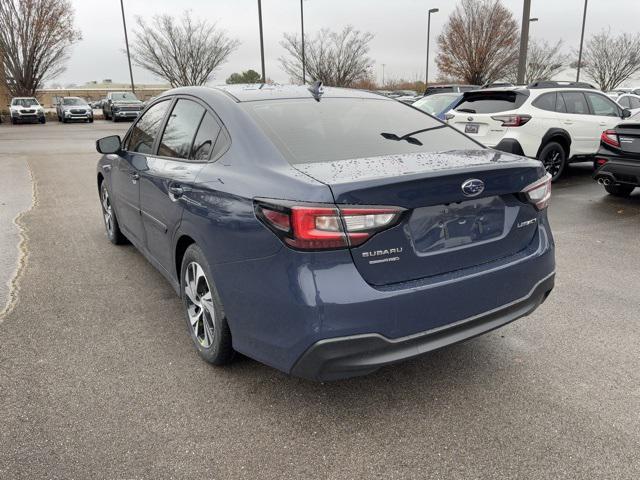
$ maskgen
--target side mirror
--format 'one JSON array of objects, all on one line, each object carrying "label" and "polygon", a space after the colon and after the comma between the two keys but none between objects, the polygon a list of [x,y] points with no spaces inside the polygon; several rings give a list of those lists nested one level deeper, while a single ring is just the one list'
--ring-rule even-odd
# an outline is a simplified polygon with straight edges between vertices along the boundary
[{"label": "side mirror", "polygon": [[628,108],[627,110],[626,108],[622,110],[622,113],[621,118],[626,119],[624,118],[629,118],[632,114],[632,113]]},{"label": "side mirror", "polygon": [[113,154],[117,153],[121,151],[121,138],[117,135],[113,135],[102,138],[96,141],[96,149],[99,153],[106,154]]}]

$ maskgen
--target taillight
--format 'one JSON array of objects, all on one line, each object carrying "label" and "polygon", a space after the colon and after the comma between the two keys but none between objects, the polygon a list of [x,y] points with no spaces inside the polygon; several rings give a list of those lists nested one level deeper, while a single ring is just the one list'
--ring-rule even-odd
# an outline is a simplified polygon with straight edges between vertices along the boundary
[{"label": "taillight", "polygon": [[341,207],[319,204],[306,204],[289,202],[267,201],[257,200],[255,204],[255,210],[258,218],[287,244],[294,248],[308,250],[334,249],[360,245],[372,237],[375,233],[389,228],[397,224],[404,209],[396,207],[372,207],[350,206]]},{"label": "taillight", "polygon": [[531,119],[531,115],[499,115],[490,117],[494,120],[501,122],[503,127],[518,127],[523,125],[527,123]]},{"label": "taillight", "polygon": [[545,176],[524,188],[522,192],[530,203],[534,205],[538,210],[542,210],[548,206],[551,195],[551,175],[547,173]]},{"label": "taillight", "polygon": [[601,141],[606,144],[613,147],[619,148],[621,146],[620,145],[617,134],[615,130],[605,130],[601,135]]}]

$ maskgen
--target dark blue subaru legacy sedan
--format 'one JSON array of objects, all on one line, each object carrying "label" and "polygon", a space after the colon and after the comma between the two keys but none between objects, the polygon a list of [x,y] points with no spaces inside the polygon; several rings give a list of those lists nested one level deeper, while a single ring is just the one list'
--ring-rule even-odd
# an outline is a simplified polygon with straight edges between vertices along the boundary
[{"label": "dark blue subaru legacy sedan", "polygon": [[130,240],[165,276],[182,298],[188,331],[201,357],[215,365],[228,363],[236,351],[288,373],[318,381],[353,377],[487,332],[532,312],[546,299],[554,285],[554,244],[546,213],[551,188],[549,176],[538,161],[488,149],[422,111],[384,97],[356,90],[295,86],[264,86],[182,88],[169,91],[150,104],[122,139],[113,135],[97,141],[97,150],[104,154],[98,164],[97,179],[107,236],[115,245]]}]

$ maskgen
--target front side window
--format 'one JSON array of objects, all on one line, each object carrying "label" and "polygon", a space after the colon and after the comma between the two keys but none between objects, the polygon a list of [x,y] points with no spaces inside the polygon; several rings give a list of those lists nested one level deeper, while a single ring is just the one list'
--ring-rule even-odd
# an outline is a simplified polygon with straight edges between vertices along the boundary
[{"label": "front side window", "polygon": [[189,159],[191,147],[197,130],[205,111],[204,108],[195,102],[184,99],[179,99],[176,103],[170,115],[159,145],[158,152],[158,156],[163,156],[181,159]]},{"label": "front side window", "polygon": [[618,101],[619,104],[624,108],[630,108],[630,98],[625,96],[622,96]]},{"label": "front side window", "polygon": [[567,113],[574,114],[583,114],[585,115],[590,114],[583,92],[564,92],[560,94],[563,98]]},{"label": "front side window", "polygon": [[591,106],[593,114],[601,116],[608,116],[619,117],[620,115],[619,108],[615,103],[605,96],[593,93],[586,93],[587,98]]},{"label": "front side window", "polygon": [[256,121],[265,133],[291,163],[300,164],[409,153],[430,152],[464,149],[480,149],[479,145],[453,128],[445,125],[421,111],[409,107],[399,102],[385,99],[361,98],[324,98],[317,102],[312,99],[297,99],[247,102],[240,104]]},{"label": "front side window", "polygon": [[148,109],[132,128],[127,147],[129,151],[147,154],[151,154],[155,140],[159,132],[167,110],[171,101],[165,100],[154,105]]},{"label": "front side window", "polygon": [[632,109],[636,109],[640,108],[640,98],[632,97],[629,98],[630,104],[630,108]]}]

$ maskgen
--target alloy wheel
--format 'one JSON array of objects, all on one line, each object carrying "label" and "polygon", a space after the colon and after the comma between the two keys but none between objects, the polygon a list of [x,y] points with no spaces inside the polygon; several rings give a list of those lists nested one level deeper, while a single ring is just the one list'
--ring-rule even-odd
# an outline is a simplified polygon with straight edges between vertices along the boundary
[{"label": "alloy wheel", "polygon": [[191,328],[195,338],[202,347],[209,348],[212,344],[214,339],[215,323],[216,315],[213,300],[212,293],[203,268],[196,262],[192,262],[187,265],[184,282],[186,305]]},{"label": "alloy wheel", "polygon": [[562,168],[563,160],[563,156],[562,152],[558,149],[553,148],[545,156],[543,160],[543,164],[547,172],[555,179],[559,174]]},{"label": "alloy wheel", "polygon": [[101,188],[101,194],[103,213],[104,220],[107,231],[109,236],[113,236],[114,232],[113,217],[113,212],[109,194],[105,184],[103,181]]}]

